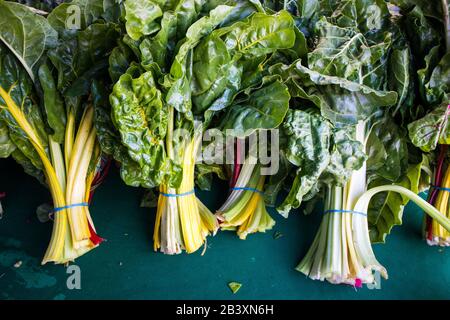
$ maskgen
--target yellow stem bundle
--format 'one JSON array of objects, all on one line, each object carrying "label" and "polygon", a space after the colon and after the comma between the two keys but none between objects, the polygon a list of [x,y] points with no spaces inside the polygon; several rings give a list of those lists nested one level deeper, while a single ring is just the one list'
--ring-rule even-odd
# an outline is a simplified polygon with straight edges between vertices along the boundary
[{"label": "yellow stem bundle", "polygon": [[[427,242],[430,244],[435,244],[443,246],[450,246],[450,232],[448,231],[440,224],[433,218],[431,221],[431,236],[432,240]],[[435,204],[436,209],[448,218],[450,218],[449,193],[447,190],[438,190],[438,193]],[[445,173],[442,183],[441,187],[446,188],[450,188],[450,166],[448,166]]]},{"label": "yellow stem bundle", "polygon": [[166,254],[173,254],[180,253],[183,248],[188,253],[192,253],[198,250],[204,243],[207,236],[211,233],[215,234],[218,228],[218,224],[216,218],[210,211],[196,196],[194,192],[194,177],[195,159],[196,151],[200,141],[193,139],[186,145],[183,158],[183,175],[181,183],[177,189],[171,188],[165,184],[160,185],[160,193],[158,202],[156,219],[153,238],[155,251],[159,249]]},{"label": "yellow stem bundle", "polygon": [[[85,111],[74,142],[75,130],[75,115],[69,112],[64,145],[64,156],[61,150],[61,146],[49,136],[50,157],[42,145],[44,145],[21,109],[4,89],[0,87],[0,95],[6,103],[6,107],[21,129],[25,132],[40,158],[44,167],[44,171],[52,196],[54,207],[61,208],[75,204],[86,202],[88,198],[89,186],[93,178],[92,174],[88,177],[88,169],[96,143],[96,133],[93,124],[93,109],[90,105]],[[96,246],[90,241],[91,233],[89,229],[89,223],[93,227],[87,206],[76,206],[55,212],[52,236],[48,247],[42,262],[44,264],[48,262],[65,263],[73,260]]]}]

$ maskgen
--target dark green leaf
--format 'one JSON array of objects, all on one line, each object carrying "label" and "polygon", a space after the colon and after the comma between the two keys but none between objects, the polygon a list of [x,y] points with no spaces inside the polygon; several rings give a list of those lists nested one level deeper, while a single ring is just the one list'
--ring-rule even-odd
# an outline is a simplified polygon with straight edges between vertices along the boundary
[{"label": "dark green leaf", "polygon": [[[88,87],[92,78],[85,75],[94,70],[98,70],[94,67],[107,60],[107,56],[115,46],[118,35],[118,30],[115,24],[106,23],[96,23],[87,27],[86,29],[64,38],[57,48],[51,50],[48,54],[51,61],[58,71],[58,89],[64,92],[70,87],[73,82],[79,78],[84,79],[88,84],[83,87]],[[108,65],[104,62],[104,68]]]},{"label": "dark green leaf", "polygon": [[233,134],[237,136],[245,136],[258,129],[268,129],[277,128],[282,122],[289,108],[290,95],[286,86],[275,80],[274,82],[252,92],[247,99],[232,106],[229,111],[223,123],[223,130],[230,129],[234,129]]},{"label": "dark green leaf", "polygon": [[38,72],[39,82],[43,91],[44,101],[44,109],[46,114],[46,118],[49,125],[53,132],[52,136],[53,140],[61,144],[63,141],[65,133],[66,119],[66,113],[63,100],[57,90],[56,85],[50,70],[47,64],[42,64]]},{"label": "dark green leaf", "polygon": [[16,148],[15,144],[13,143],[9,137],[9,133],[8,129],[6,125],[3,121],[0,121],[0,158],[6,158],[10,156],[11,154]]},{"label": "dark green leaf", "polygon": [[57,33],[52,28],[45,18],[34,13],[27,7],[20,4],[4,1],[0,1],[0,10],[2,18],[0,20],[0,42],[3,42],[8,48],[14,54],[33,81],[37,78],[36,74],[41,60],[44,55],[46,50],[55,46],[57,42]]}]

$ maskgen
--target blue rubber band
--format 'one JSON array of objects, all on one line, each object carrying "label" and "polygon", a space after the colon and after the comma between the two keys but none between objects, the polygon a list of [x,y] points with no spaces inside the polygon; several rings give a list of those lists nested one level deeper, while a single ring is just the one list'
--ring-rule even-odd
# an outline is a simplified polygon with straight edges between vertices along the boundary
[{"label": "blue rubber band", "polygon": [[230,189],[233,190],[239,190],[250,191],[261,194],[262,195],[264,195],[264,192],[255,188],[247,187],[234,187]]},{"label": "blue rubber band", "polygon": [[435,188],[433,189],[440,190],[450,192],[450,188],[441,187],[433,185],[431,185],[430,188]]},{"label": "blue rubber band", "polygon": [[332,210],[327,210],[323,213],[325,214],[332,213],[349,213],[361,215],[367,217],[367,215],[366,213],[352,210],[344,210],[334,209],[330,209]]},{"label": "blue rubber band", "polygon": [[178,197],[190,195],[190,194],[194,194],[195,192],[194,188],[193,190],[183,193],[177,194],[171,194],[160,192],[160,194],[166,197]]},{"label": "blue rubber band", "polygon": [[89,204],[85,202],[81,203],[73,204],[61,207],[54,208],[52,212],[54,213],[57,212],[65,210],[73,207],[88,206]]}]

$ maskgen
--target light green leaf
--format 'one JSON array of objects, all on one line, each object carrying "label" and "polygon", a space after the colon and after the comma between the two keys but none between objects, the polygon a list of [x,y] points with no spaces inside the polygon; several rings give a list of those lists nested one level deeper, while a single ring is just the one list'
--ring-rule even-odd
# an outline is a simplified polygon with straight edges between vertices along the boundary
[{"label": "light green leaf", "polygon": [[147,185],[155,186],[159,185],[170,170],[169,165],[164,146],[164,139],[167,130],[168,116],[168,110],[163,105],[161,93],[156,87],[155,81],[151,72],[146,72],[141,75],[133,74],[136,72],[135,68],[130,68],[128,72],[120,77],[119,81],[114,86],[110,99],[112,110],[112,119],[115,126],[120,133],[122,144],[126,147],[131,158],[139,164],[140,169],[148,180]]},{"label": "light green leaf", "polygon": [[151,34],[157,32],[160,28],[159,24],[155,20],[162,16],[163,12],[159,5],[155,1],[147,0],[128,0],[124,2],[126,15],[125,16],[126,21],[126,25],[127,34],[134,40],[139,40],[142,36]]}]

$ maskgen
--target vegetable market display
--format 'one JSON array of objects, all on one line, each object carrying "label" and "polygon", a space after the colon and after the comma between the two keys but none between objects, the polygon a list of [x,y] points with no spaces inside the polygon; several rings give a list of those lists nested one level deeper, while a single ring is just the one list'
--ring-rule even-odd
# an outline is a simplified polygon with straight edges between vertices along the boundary
[{"label": "vegetable market display", "polygon": [[[375,281],[374,271],[387,278],[387,270],[376,260],[371,243],[384,243],[395,225],[401,225],[404,207],[411,199],[425,211],[424,236],[429,244],[449,246],[450,230],[449,99],[449,66],[450,28],[447,1],[395,0],[294,1],[194,0],[165,1],[153,0],[75,0],[68,2],[0,1],[0,157],[12,157],[49,189],[52,197],[53,234],[43,262],[67,263],[98,246],[102,240],[96,231],[88,207],[93,191],[103,180],[112,159],[118,164],[122,180],[127,185],[147,189],[143,204],[156,207],[153,248],[167,254],[192,253],[206,246],[207,237],[220,230],[234,230],[241,240],[253,233],[269,231],[275,224],[267,206],[285,217],[300,207],[309,215],[323,202],[322,220],[311,247],[296,269],[314,279],[357,286]],[[195,195],[196,189],[212,190],[215,177],[229,181],[230,190],[222,205],[209,209]],[[268,173],[268,163],[259,158],[262,153],[276,158],[277,171]],[[262,144],[255,141],[268,133],[277,132]],[[417,194],[430,188],[427,202]],[[203,138],[214,131],[214,139]]]}]

